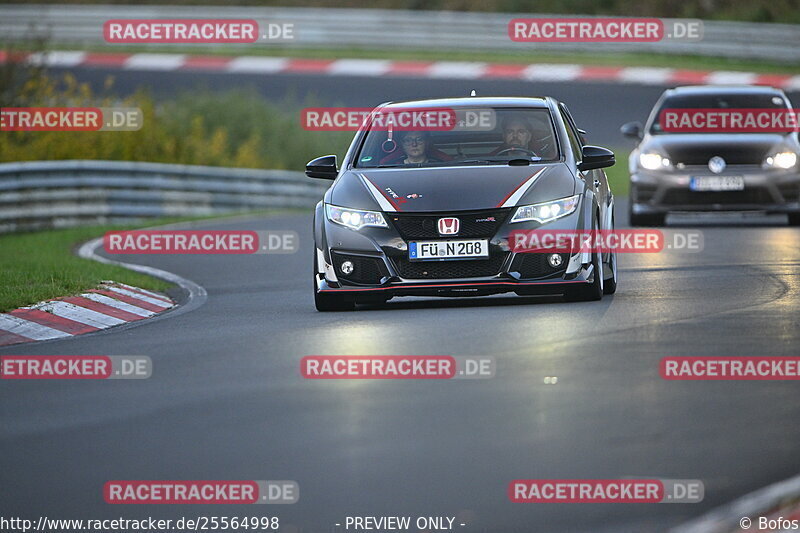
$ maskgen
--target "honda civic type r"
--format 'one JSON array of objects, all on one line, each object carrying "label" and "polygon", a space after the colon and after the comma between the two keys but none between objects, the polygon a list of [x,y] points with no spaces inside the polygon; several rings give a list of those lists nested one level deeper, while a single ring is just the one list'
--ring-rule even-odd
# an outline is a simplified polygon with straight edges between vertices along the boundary
[{"label": "honda civic type r", "polygon": [[[472,97],[383,104],[377,107],[356,134],[339,168],[336,156],[324,156],[309,162],[305,172],[309,177],[335,180],[314,212],[314,297],[318,311],[349,310],[357,303],[383,302],[395,296],[474,296],[511,292],[521,295],[562,294],[574,300],[597,300],[616,291],[617,269],[615,252],[582,250],[572,253],[516,253],[509,238],[513,230],[546,230],[577,232],[614,229],[614,200],[603,168],[614,165],[614,154],[607,149],[584,144],[583,131],[577,127],[566,106],[552,98],[484,98]],[[404,129],[399,121],[377,120],[395,113],[426,114],[446,110],[454,116],[452,127],[438,128],[425,121],[413,121]]]}]

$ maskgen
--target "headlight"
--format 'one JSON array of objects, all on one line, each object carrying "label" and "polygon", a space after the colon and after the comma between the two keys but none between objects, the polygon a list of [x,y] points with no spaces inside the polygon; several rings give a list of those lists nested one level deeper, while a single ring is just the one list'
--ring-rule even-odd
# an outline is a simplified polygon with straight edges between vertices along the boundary
[{"label": "headlight", "polygon": [[379,212],[367,211],[362,210],[348,209],[326,204],[326,213],[328,220],[346,227],[356,230],[366,226],[379,227],[388,227],[383,215]]},{"label": "headlight", "polygon": [[575,211],[579,203],[580,195],[576,195],[571,197],[561,199],[550,202],[521,206],[517,210],[510,222],[536,221],[543,223],[552,221],[570,214]]},{"label": "headlight", "polygon": [[771,156],[767,157],[764,163],[764,167],[772,168],[789,169],[795,166],[797,162],[797,153],[786,151],[788,152],[780,152]]},{"label": "headlight", "polygon": [[657,170],[669,167],[671,163],[669,159],[656,153],[643,153],[639,155],[639,162],[640,166],[648,170]]}]

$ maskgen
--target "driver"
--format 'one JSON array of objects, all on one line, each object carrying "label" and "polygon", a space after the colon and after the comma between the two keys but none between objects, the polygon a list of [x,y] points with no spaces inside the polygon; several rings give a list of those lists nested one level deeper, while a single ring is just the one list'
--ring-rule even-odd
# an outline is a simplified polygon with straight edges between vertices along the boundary
[{"label": "driver", "polygon": [[504,144],[493,151],[491,155],[496,155],[500,154],[515,157],[523,157],[528,158],[536,155],[531,148],[530,144],[533,137],[533,128],[530,123],[526,118],[519,116],[507,116],[501,124]]}]

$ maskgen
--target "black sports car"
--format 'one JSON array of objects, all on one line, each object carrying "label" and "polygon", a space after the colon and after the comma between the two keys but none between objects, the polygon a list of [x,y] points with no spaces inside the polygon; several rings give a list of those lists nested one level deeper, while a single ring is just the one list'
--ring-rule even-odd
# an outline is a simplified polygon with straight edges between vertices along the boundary
[{"label": "black sports car", "polygon": [[636,121],[622,126],[622,133],[640,142],[630,154],[629,167],[631,178],[629,212],[630,223],[634,226],[662,226],[669,212],[755,211],[787,214],[790,225],[800,225],[800,145],[796,131],[685,131],[669,131],[659,122],[663,112],[670,109],[725,110],[789,110],[791,105],[785,93],[779,89],[759,86],[687,86],[666,90],[656,103],[644,128]]},{"label": "black sports car", "polygon": [[[520,294],[565,294],[569,299],[597,300],[616,291],[617,273],[615,253],[514,253],[508,239],[511,231],[541,229],[576,232],[614,229],[614,201],[603,168],[614,165],[614,153],[604,148],[584,144],[582,130],[578,129],[566,106],[551,98],[483,98],[474,97],[384,104],[376,108],[356,135],[339,169],[335,155],[324,156],[309,162],[305,172],[309,177],[335,180],[316,208],[314,220],[314,297],[319,311],[346,310],[361,302],[382,302],[396,296],[474,296],[508,292]],[[453,128],[398,129],[378,117],[404,112],[430,113],[432,109],[454,113],[456,124]],[[470,120],[477,115],[488,120]]]}]

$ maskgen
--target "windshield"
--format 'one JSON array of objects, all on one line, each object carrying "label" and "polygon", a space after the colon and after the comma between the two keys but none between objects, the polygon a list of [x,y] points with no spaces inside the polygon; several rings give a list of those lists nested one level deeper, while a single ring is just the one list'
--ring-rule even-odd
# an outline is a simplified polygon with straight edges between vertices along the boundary
[{"label": "windshield", "polygon": [[[742,94],[738,93],[714,93],[710,94],[678,95],[667,98],[663,101],[657,112],[652,115],[652,122],[649,129],[651,134],[670,134],[669,130],[665,132],[660,123],[661,112],[666,110],[689,109],[723,109],[727,110],[740,109],[778,109],[791,107],[785,99],[773,93]],[[697,133],[714,133],[698,130]]]},{"label": "windshield", "polygon": [[[498,108],[480,107],[467,109],[449,109],[453,117],[452,125],[443,126],[439,123],[414,130],[409,127],[404,129],[392,127],[391,121],[373,120],[356,157],[356,168],[419,167],[483,164],[507,164],[513,160],[526,160],[532,162],[558,160],[559,151],[549,110],[542,108]],[[441,109],[425,109],[421,113],[429,113],[434,116],[442,116]]]}]

